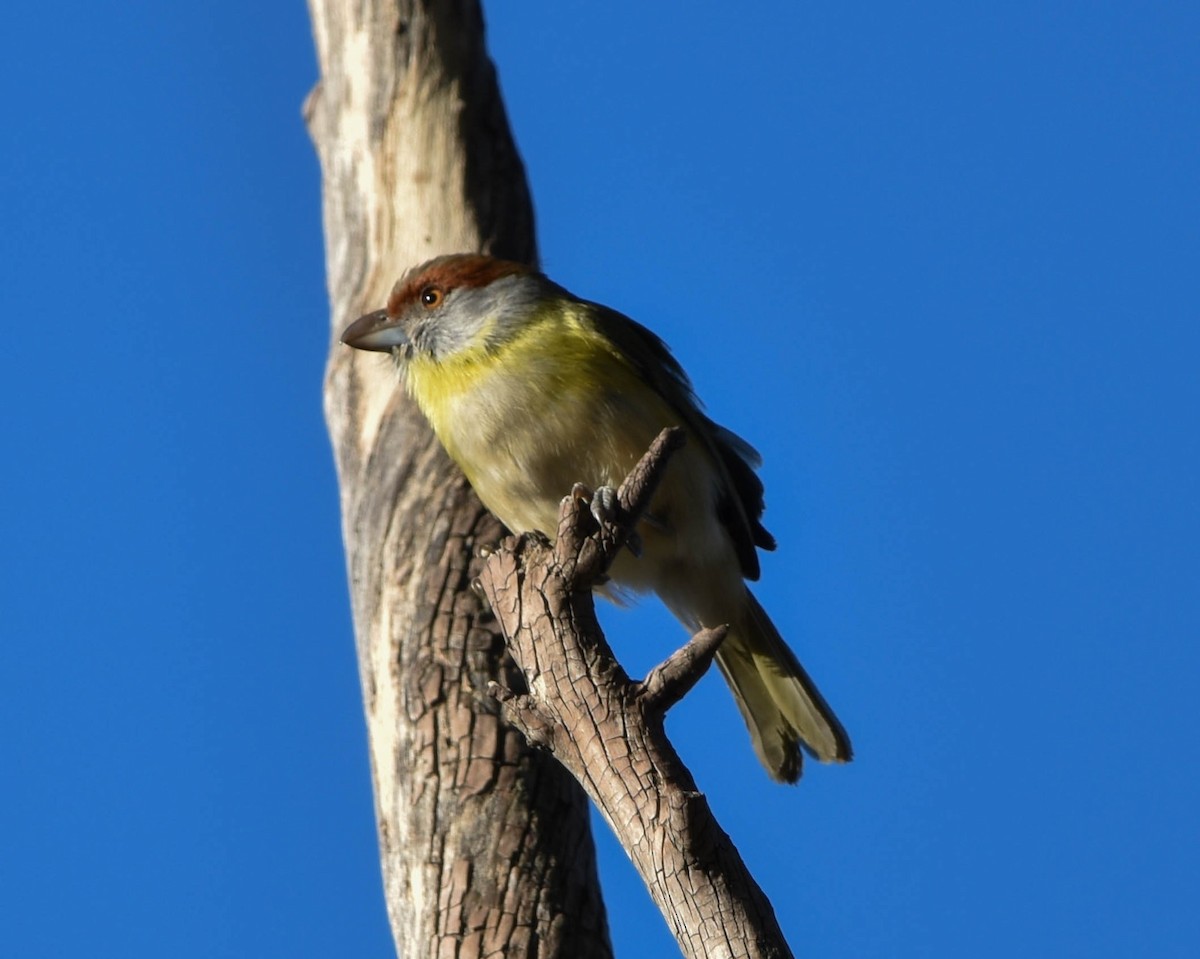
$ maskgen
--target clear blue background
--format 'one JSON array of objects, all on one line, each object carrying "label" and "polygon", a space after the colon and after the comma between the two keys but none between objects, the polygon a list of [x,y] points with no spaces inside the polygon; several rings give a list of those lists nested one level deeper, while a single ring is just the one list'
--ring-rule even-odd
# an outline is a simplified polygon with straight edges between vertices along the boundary
[{"label": "clear blue background", "polygon": [[[671,733],[773,903],[798,954],[816,956],[1193,956],[1200,953],[1198,797],[1200,295],[1200,13],[1185,3],[779,4],[772,8],[628,3],[490,4],[490,40],[536,198],[545,268],[568,287],[634,314],[672,342],[714,415],[764,451],[769,525],[781,542],[757,590],[851,729],[860,758],[848,768],[811,767],[798,789],[775,787],[759,772],[729,698],[713,676],[673,715]],[[317,166],[299,111],[316,74],[308,21],[300,4],[162,3],[15,5],[0,32],[3,345],[3,508],[0,512],[0,953],[24,957],[383,957],[389,954],[331,460],[319,405],[328,330]],[[666,930],[602,823],[597,829],[615,940],[621,956],[672,955]],[[613,642],[635,672],[662,657],[682,636],[652,602],[636,614],[606,614]]]}]

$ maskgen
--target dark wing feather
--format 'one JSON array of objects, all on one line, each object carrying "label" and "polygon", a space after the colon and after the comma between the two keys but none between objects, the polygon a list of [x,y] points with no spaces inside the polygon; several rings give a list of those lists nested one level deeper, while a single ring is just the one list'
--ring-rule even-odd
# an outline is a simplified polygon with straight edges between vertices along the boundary
[{"label": "dark wing feather", "polygon": [[755,546],[772,551],[776,541],[759,521],[764,510],[763,485],[754,470],[761,460],[753,447],[735,434],[715,423],[704,414],[687,375],[664,342],[650,330],[622,314],[601,305],[589,303],[597,324],[648,383],[678,412],[694,438],[705,444],[718,470],[720,481],[717,504],[718,517],[731,535],[745,579],[758,580],[760,569]]}]

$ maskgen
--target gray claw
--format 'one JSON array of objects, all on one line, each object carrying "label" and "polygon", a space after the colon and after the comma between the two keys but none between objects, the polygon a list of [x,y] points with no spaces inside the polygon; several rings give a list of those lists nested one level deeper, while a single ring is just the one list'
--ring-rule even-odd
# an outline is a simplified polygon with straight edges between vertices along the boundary
[{"label": "gray claw", "polygon": [[619,503],[616,489],[610,486],[602,486],[597,488],[591,498],[590,511],[600,526],[611,525],[615,520]]},{"label": "gray claw", "polygon": [[480,579],[477,577],[472,579],[469,585],[471,590],[477,597],[480,601],[483,609],[490,612],[491,608],[488,598]]}]

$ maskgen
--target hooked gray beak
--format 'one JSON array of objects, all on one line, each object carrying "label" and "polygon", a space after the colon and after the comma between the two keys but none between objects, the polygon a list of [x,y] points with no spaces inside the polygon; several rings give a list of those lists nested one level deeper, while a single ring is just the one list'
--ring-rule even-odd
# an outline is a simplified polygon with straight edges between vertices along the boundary
[{"label": "hooked gray beak", "polygon": [[399,321],[390,318],[386,309],[381,309],[365,315],[352,322],[345,330],[340,338],[342,343],[357,349],[384,352],[389,352],[395,348],[405,346],[411,341],[400,327]]}]

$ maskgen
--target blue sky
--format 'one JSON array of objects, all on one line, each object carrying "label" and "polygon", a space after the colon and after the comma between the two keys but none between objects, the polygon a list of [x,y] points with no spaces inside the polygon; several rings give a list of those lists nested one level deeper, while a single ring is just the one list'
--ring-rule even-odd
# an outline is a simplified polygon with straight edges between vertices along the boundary
[{"label": "blue sky", "polygon": [[[631,313],[670,341],[714,416],[763,450],[769,526],[781,542],[756,591],[846,721],[859,755],[848,768],[811,768],[798,789],[774,786],[759,772],[729,697],[712,676],[672,715],[669,732],[774,904],[797,953],[816,956],[1193,956],[1200,950],[1198,805],[1200,637],[1199,14],[1185,3],[999,4],[783,4],[730,17],[728,4],[489,4],[490,40],[535,197],[545,269],[568,288]],[[328,332],[317,164],[299,116],[316,67],[303,7],[218,1],[201,6],[157,3],[22,5],[9,12],[0,42],[7,120],[0,128],[0,249],[10,333],[1,353],[5,484],[0,521],[0,769],[0,951],[12,956],[389,956],[332,467],[319,404]],[[671,955],[669,935],[601,823],[596,832],[619,955]],[[682,637],[650,602],[634,613],[605,612],[611,641],[633,672],[645,671]]]}]

